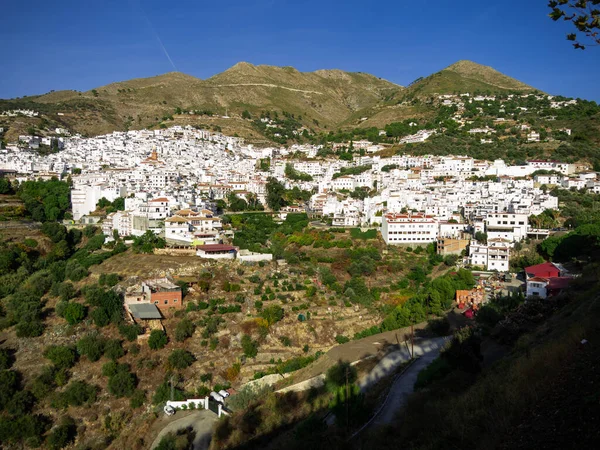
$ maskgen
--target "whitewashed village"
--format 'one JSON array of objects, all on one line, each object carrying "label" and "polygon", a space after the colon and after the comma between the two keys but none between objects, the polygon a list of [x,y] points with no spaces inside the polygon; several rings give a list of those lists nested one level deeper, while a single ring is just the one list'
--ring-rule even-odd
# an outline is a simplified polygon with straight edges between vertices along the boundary
[{"label": "whitewashed village", "polygon": [[[276,213],[283,219],[288,212],[305,212],[316,221],[336,227],[378,228],[387,245],[421,246],[434,242],[440,255],[464,255],[459,263],[501,273],[508,272],[512,246],[528,238],[545,239],[553,230],[531,228],[528,218],[549,209],[558,209],[558,199],[547,192],[553,187],[587,189],[600,194],[600,179],[585,165],[538,159],[527,160],[525,165],[507,165],[504,160],[485,161],[459,155],[444,156],[399,154],[384,158],[377,153],[385,147],[365,140],[332,145],[336,147],[348,146],[363,151],[350,161],[316,156],[321,146],[305,145],[258,148],[242,139],[191,127],[174,126],[166,129],[120,132],[89,138],[71,135],[67,130],[57,128],[55,137],[20,136],[19,141],[0,151],[0,169],[19,180],[55,177],[71,177],[72,223],[99,225],[109,241],[113,237],[141,236],[149,230],[164,238],[169,246],[193,249],[200,258],[252,261],[269,260],[272,255],[256,254],[230,246],[234,231],[223,227],[217,202],[233,195],[266,205],[266,184],[270,176],[280,180],[288,190],[294,187],[313,193],[305,204],[287,206]],[[454,107],[458,111],[452,119],[463,127],[470,122],[461,117],[466,102],[473,104],[497,100],[493,96],[442,95],[438,99],[441,105]],[[124,197],[124,210],[104,215],[95,213],[101,198],[110,202]],[[436,130],[420,130],[399,140],[401,144],[425,142]],[[528,141],[539,141],[539,134],[526,125],[520,125]],[[59,152],[41,156],[36,150],[42,145],[60,148]],[[494,134],[494,128],[470,128],[469,133]],[[576,100],[550,103],[554,109],[573,105]],[[285,175],[289,169],[304,175],[302,182]],[[368,191],[368,195],[353,198],[350,194],[358,190]],[[485,234],[485,242],[475,239]]]}]

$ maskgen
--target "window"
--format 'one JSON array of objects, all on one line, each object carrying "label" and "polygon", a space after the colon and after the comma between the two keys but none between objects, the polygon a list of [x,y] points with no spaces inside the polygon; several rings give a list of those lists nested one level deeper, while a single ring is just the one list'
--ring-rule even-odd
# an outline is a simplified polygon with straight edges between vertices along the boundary
[{"label": "window", "polygon": [[174,298],[173,303],[177,303],[178,299],[175,299]]},{"label": "window", "polygon": [[164,300],[164,304],[167,305],[168,304],[168,300]]},{"label": "window", "polygon": [[159,301],[155,301],[154,304],[157,305],[159,304]]}]

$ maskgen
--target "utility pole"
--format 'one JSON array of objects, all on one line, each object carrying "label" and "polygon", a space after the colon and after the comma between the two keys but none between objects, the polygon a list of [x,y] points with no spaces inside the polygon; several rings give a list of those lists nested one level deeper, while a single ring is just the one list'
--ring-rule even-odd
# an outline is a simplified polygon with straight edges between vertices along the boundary
[{"label": "utility pole", "polygon": [[171,375],[170,380],[171,387],[170,400],[173,401],[174,401],[174,392],[173,375]]},{"label": "utility pole", "polygon": [[411,358],[414,359],[414,326],[411,322]]}]

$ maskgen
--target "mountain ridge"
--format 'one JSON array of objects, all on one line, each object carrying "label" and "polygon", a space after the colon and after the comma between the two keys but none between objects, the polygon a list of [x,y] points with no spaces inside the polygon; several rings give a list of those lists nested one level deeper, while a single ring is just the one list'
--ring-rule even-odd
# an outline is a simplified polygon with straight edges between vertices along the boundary
[{"label": "mountain ridge", "polygon": [[[171,118],[176,110],[197,111],[203,114],[176,118],[180,123],[207,125],[232,133],[240,133],[249,138],[263,139],[249,130],[252,126],[240,120],[242,112],[249,111],[253,118],[266,111],[279,111],[299,117],[303,125],[317,131],[359,126],[364,122],[377,126],[413,115],[413,110],[398,105],[412,98],[426,98],[450,92],[499,91],[515,90],[534,91],[532,87],[488,67],[466,60],[461,60],[427,77],[420,79],[405,87],[368,73],[343,71],[339,69],[321,69],[310,72],[302,72],[290,66],[257,65],[242,61],[206,79],[202,79],[180,72],[168,72],[164,74],[115,82],[82,92],[65,90],[20,99],[0,100],[0,109],[10,109],[11,105],[23,105],[49,115],[51,119],[74,131],[91,135],[132,128],[151,128],[159,126],[167,118]],[[226,113],[230,120],[224,123],[220,117]],[[357,120],[363,117],[374,119],[367,122]]]}]

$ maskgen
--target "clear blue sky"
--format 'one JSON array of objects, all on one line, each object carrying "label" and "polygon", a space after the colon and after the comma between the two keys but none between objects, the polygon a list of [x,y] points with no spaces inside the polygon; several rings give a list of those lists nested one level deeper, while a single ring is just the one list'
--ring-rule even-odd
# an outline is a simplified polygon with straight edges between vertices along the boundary
[{"label": "clear blue sky", "polygon": [[156,75],[174,70],[154,33],[160,37],[177,70],[201,78],[207,78],[241,61],[262,64],[293,66],[302,71],[330,68],[367,72],[403,85],[439,70],[461,59],[467,59],[487,65],[547,92],[600,101],[600,48],[574,50],[564,36],[570,30],[565,23],[554,23],[548,17],[547,0],[428,0],[358,1],[296,0],[224,1],[186,0],[61,0],[54,2],[35,0],[3,0],[1,9],[0,40],[4,44],[0,60],[0,99],[64,89],[87,90],[113,82]]}]

